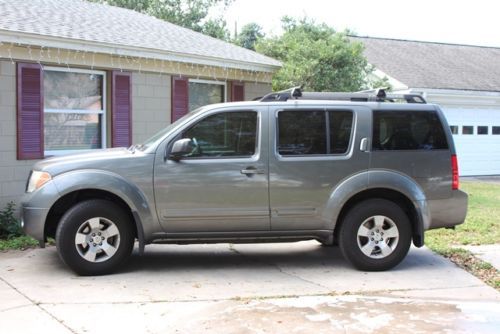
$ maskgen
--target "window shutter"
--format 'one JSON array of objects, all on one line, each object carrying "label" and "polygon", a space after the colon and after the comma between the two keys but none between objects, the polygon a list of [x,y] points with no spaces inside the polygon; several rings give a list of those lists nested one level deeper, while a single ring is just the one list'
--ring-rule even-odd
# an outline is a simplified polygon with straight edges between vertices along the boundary
[{"label": "window shutter", "polygon": [[131,113],[132,109],[131,96],[131,72],[112,71],[112,77],[111,92],[112,96],[111,117],[112,120],[111,125],[111,131],[112,147],[127,147],[131,145],[132,131],[132,118]]},{"label": "window shutter", "polygon": [[172,77],[172,84],[171,113],[171,122],[174,122],[183,116],[188,113],[189,103],[189,82],[187,77]]},{"label": "window shutter", "polygon": [[244,83],[232,82],[231,89],[231,100],[232,102],[243,101],[245,100],[244,95]]},{"label": "window shutter", "polygon": [[43,74],[41,66],[37,64],[18,63],[17,66],[17,160],[40,159],[44,158],[43,106]]}]

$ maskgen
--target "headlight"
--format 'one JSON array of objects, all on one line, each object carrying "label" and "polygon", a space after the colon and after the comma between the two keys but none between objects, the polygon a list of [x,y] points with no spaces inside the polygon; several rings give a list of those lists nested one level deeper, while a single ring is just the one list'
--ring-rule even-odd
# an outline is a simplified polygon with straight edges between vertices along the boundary
[{"label": "headlight", "polygon": [[52,179],[50,174],[46,172],[38,171],[32,171],[32,172],[29,179],[27,187],[26,192],[30,193],[40,188],[46,183]]}]

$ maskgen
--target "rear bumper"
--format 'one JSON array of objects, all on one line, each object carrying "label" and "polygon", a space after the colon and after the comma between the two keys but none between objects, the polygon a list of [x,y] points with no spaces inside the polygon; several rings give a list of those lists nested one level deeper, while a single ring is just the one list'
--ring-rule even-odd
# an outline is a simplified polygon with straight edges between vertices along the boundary
[{"label": "rear bumper", "polygon": [[458,190],[454,190],[452,193],[452,197],[446,199],[428,200],[428,205],[430,216],[430,222],[429,229],[448,227],[452,227],[456,225],[462,224],[465,220],[467,212],[468,196],[465,192]]}]

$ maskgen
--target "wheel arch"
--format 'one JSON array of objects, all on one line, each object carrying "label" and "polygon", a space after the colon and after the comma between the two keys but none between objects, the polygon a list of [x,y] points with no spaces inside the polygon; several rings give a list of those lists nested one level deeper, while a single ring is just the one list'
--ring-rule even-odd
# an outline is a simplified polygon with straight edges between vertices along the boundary
[{"label": "wheel arch", "polygon": [[134,224],[135,237],[139,240],[140,252],[143,251],[146,240],[146,235],[153,227],[154,219],[153,208],[151,208],[146,197],[140,189],[135,185],[129,182],[122,177],[113,173],[98,170],[80,171],[71,172],[56,176],[53,180],[59,192],[59,196],[51,205],[45,221],[44,233],[44,237],[54,237],[60,219],[64,213],[72,206],[81,201],[91,199],[103,199],[111,201],[119,205],[130,216],[131,220]]},{"label": "wheel arch", "polygon": [[362,201],[373,198],[380,198],[392,201],[399,205],[407,214],[412,225],[412,238],[415,246],[420,247],[424,245],[424,231],[429,227],[430,217],[425,194],[417,183],[409,177],[394,171],[382,170],[369,170],[349,178],[340,183],[334,190],[330,196],[326,211],[328,214],[326,220],[332,222],[332,227],[335,237],[338,232],[346,213],[355,205]]}]

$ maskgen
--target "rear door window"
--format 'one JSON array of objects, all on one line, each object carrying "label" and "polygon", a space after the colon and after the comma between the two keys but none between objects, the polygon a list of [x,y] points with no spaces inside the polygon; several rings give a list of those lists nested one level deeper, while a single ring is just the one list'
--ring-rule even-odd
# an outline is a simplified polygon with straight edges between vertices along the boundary
[{"label": "rear door window", "polygon": [[286,110],[278,112],[278,145],[277,150],[279,154],[283,156],[304,155],[322,155],[343,154],[347,153],[351,139],[353,119],[353,112],[341,110]]},{"label": "rear door window", "polygon": [[435,111],[422,111],[396,110],[384,111],[378,110],[374,111],[373,124],[373,150],[427,150],[448,149],[448,145],[442,125]]}]

